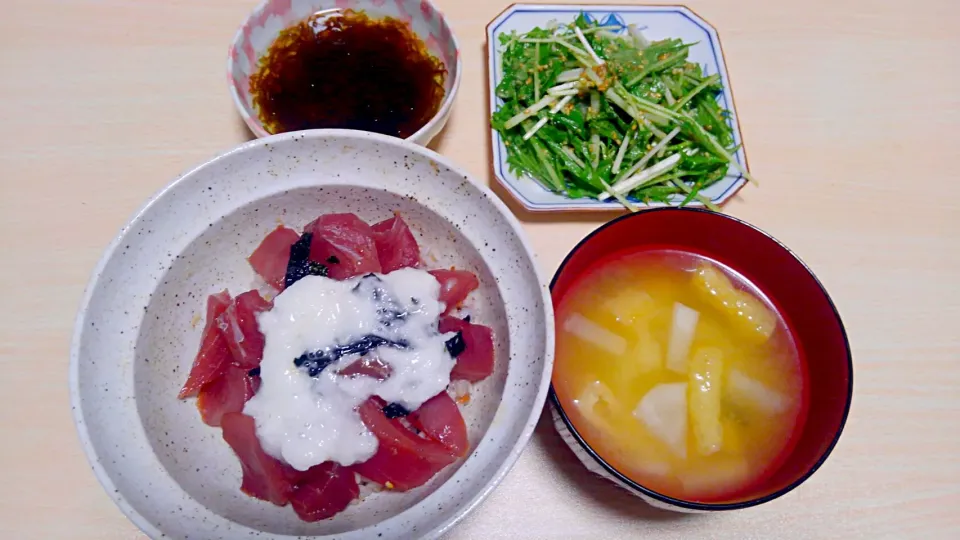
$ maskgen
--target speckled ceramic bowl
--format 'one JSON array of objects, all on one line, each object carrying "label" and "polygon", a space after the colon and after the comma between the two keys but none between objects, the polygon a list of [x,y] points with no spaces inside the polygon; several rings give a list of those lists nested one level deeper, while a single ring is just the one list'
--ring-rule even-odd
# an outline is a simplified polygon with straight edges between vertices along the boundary
[{"label": "speckled ceramic bowl", "polygon": [[372,17],[390,17],[405,22],[422,39],[430,52],[444,63],[447,73],[444,83],[445,96],[438,111],[429,122],[406,139],[425,146],[441,131],[448,121],[460,82],[462,69],[458,43],[446,19],[430,0],[263,0],[251,13],[238,30],[230,47],[227,62],[227,76],[232,96],[239,112],[246,124],[257,137],[264,137],[269,135],[258,117],[249,88],[249,77],[256,72],[259,61],[282,30],[318,12],[339,9],[350,9],[364,12]]},{"label": "speckled ceramic bowl", "polygon": [[[138,211],[105,252],[84,295],[71,348],[70,385],[73,413],[83,448],[99,481],[123,512],[151,537],[222,539],[334,535],[338,538],[431,538],[444,532],[480,502],[506,474],[529,438],[545,400],[553,359],[553,317],[549,293],[518,223],[500,200],[438,154],[401,139],[353,131],[322,130],[283,134],[253,141],[219,156],[175,180]],[[245,258],[279,221],[298,228],[323,212],[354,212],[369,222],[401,211],[422,246],[429,267],[455,265],[473,270],[482,280],[472,308],[476,319],[493,327],[497,339],[495,374],[472,388],[472,400],[464,408],[473,453],[449,467],[424,486],[408,493],[378,492],[330,520],[311,524],[300,521],[289,506],[281,508],[240,493],[240,464],[217,430],[202,424],[193,399],[181,401],[176,396],[187,375],[199,343],[206,295],[226,287],[235,292],[250,289],[256,280]]]}]

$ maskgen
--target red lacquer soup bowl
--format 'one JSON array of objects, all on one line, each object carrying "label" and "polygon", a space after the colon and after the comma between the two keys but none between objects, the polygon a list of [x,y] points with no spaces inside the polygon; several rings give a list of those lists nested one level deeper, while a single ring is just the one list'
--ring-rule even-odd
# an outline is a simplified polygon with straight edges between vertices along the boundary
[{"label": "red lacquer soup bowl", "polygon": [[665,495],[636,482],[607,462],[579,433],[551,386],[550,399],[555,425],[568,444],[588,469],[607,478],[653,505],[675,511],[698,512],[746,508],[772,500],[799,486],[822,465],[838,441],[851,405],[853,377],[852,357],[847,337],[838,312],[827,292],[809,268],[784,245],[757,228],[733,217],[700,209],[662,208],[626,215],[604,225],[583,239],[559,266],[551,285],[554,307],[558,306],[575,282],[595,263],[616,253],[630,250],[665,249],[697,254],[729,266],[761,290],[778,309],[789,327],[805,364],[808,405],[805,417],[794,433],[795,444],[774,472],[731,498],[704,502],[684,500]]}]

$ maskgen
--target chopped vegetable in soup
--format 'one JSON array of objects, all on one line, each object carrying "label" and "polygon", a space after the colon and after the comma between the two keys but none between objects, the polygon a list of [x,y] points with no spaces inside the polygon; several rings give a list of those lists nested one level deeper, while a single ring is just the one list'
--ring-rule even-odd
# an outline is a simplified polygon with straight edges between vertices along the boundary
[{"label": "chopped vegetable in soup", "polygon": [[786,322],[767,299],[750,283],[721,264],[696,255],[667,250],[648,250],[613,256],[597,263],[573,284],[557,308],[557,356],[552,385],[575,429],[604,460],[634,481],[665,495],[686,500],[705,502],[728,501],[774,473],[792,448],[805,416],[805,369]]}]

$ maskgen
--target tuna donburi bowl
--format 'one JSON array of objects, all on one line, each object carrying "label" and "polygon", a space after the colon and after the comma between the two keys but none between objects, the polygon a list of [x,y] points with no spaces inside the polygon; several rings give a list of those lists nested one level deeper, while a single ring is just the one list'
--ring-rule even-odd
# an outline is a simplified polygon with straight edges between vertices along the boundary
[{"label": "tuna donburi bowl", "polygon": [[[151,537],[257,538],[336,534],[338,538],[433,537],[448,529],[479,502],[507,472],[531,434],[547,391],[553,351],[552,307],[518,223],[500,201],[439,155],[401,140],[359,132],[326,130],[278,135],[248,143],[189,171],[151,199],[119,234],[96,269],[78,317],[71,358],[71,396],[81,441],[96,475],[119,508]],[[276,416],[285,381],[309,392],[324,377],[361,406],[322,418],[309,408]],[[418,478],[402,478],[375,461],[378,447],[401,451],[412,443],[417,452],[429,446],[444,463]],[[331,451],[312,455],[302,441],[323,439],[309,419],[340,418],[342,431]],[[330,302],[355,314],[356,331],[331,329]],[[328,497],[318,479],[344,484],[349,497]],[[370,229],[366,249],[340,242]],[[328,324],[284,324],[310,314]],[[434,365],[436,371],[403,371],[416,362]],[[271,430],[296,434],[286,438],[267,435]]]}]

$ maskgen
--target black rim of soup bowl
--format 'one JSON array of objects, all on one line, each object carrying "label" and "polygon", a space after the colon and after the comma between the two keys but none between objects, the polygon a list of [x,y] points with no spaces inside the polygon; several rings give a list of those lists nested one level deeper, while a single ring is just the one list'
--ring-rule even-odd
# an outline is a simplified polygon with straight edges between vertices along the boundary
[{"label": "black rim of soup bowl", "polygon": [[817,285],[832,310],[843,340],[849,373],[846,401],[840,423],[832,441],[813,466],[796,480],[785,487],[770,494],[762,497],[734,503],[704,503],[683,500],[664,495],[639,484],[620,472],[597,453],[583,438],[567,415],[560,403],[551,380],[548,397],[567,429],[582,449],[606,471],[631,490],[664,503],[685,509],[699,511],[718,511],[742,509],[759,505],[777,498],[791,491],[804,482],[818,470],[830,455],[838,442],[846,423],[852,403],[853,389],[853,365],[851,348],[846,331],[839,313],[832,299],[823,285],[809,266],[784,244],[769,234],[748,222],[725,214],[697,208],[661,207],[625,214],[602,225],[580,240],[561,262],[551,281],[550,287],[552,292],[559,277],[563,272],[571,258],[588,242],[597,234],[616,223],[656,212],[691,212],[711,214],[720,218],[730,220],[754,230],[772,241],[791,256],[807,272]]}]

